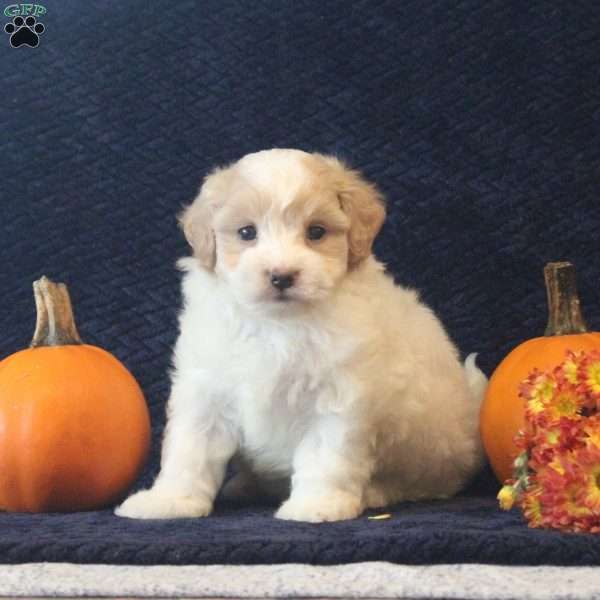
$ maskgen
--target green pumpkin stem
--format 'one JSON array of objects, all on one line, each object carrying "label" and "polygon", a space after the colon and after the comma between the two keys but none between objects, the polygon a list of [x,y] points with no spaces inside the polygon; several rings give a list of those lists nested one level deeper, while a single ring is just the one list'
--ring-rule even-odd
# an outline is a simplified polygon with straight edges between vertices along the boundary
[{"label": "green pumpkin stem", "polygon": [[574,265],[569,262],[554,262],[546,264],[544,271],[548,301],[549,317],[544,336],[554,336],[586,333],[588,330],[582,315],[576,283],[576,274]]},{"label": "green pumpkin stem", "polygon": [[37,315],[36,328],[29,347],[56,346],[83,344],[76,327],[68,289],[64,283],[54,283],[44,276],[33,284]]}]

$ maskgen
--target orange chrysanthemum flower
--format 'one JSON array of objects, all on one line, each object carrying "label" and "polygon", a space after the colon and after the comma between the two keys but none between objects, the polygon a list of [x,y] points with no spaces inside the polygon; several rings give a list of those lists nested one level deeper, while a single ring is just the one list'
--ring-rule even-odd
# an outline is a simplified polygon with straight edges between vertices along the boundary
[{"label": "orange chrysanthemum flower", "polygon": [[600,414],[594,414],[587,418],[586,418],[581,427],[581,431],[583,435],[582,439],[587,446],[592,446],[600,448]]},{"label": "orange chrysanthemum flower", "polygon": [[548,503],[548,509],[545,518],[545,525],[551,527],[563,530],[571,530],[576,522],[580,523],[584,520],[588,520],[594,516],[593,512],[581,503],[579,496],[581,488],[580,483],[573,482],[563,488],[562,493],[553,497]]},{"label": "orange chrysanthemum flower", "polygon": [[577,393],[577,388],[566,382],[555,388],[554,394],[550,401],[547,402],[546,410],[550,421],[559,420],[563,417],[571,418],[575,418],[580,415],[585,403],[581,395]]},{"label": "orange chrysanthemum flower", "polygon": [[527,409],[532,415],[536,415],[543,411],[547,407],[548,403],[552,398],[557,387],[556,380],[550,375],[546,373],[538,371],[534,371],[521,385],[519,392],[521,397],[527,402]]},{"label": "orange chrysanthemum flower", "polygon": [[578,374],[579,382],[582,389],[597,405],[600,400],[600,352],[594,352],[582,357],[579,365]]},{"label": "orange chrysanthemum flower", "polygon": [[566,351],[566,360],[554,370],[554,375],[558,381],[565,381],[570,384],[575,386],[579,384],[579,379],[578,372],[581,353],[577,353],[570,351]]},{"label": "orange chrysanthemum flower", "polygon": [[600,516],[600,448],[594,445],[590,445],[586,447],[579,449],[575,454],[573,459],[576,463],[581,474],[581,480],[579,488],[578,497],[579,502],[584,506],[590,509],[595,514]]},{"label": "orange chrysanthemum flower", "polygon": [[525,518],[529,521],[529,526],[533,528],[540,527],[543,525],[543,509],[541,501],[542,488],[532,486],[532,487],[525,492],[521,501],[522,508]]},{"label": "orange chrysanthemum flower", "polygon": [[507,510],[514,504],[521,508],[531,527],[547,527],[561,530],[600,533],[600,351],[588,353],[569,351],[561,364],[551,371],[534,370],[520,386],[519,393],[525,404],[525,426],[515,439],[515,443],[520,452],[519,457],[515,462],[515,477],[507,482],[498,497],[502,507]]}]

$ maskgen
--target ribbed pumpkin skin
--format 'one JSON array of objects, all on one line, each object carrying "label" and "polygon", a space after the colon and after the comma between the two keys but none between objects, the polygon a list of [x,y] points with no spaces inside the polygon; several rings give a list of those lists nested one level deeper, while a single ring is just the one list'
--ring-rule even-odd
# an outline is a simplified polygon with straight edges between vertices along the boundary
[{"label": "ribbed pumpkin skin", "polygon": [[542,337],[530,339],[518,346],[507,355],[495,370],[490,380],[480,415],[480,430],[484,446],[494,472],[501,483],[512,477],[514,460],[517,453],[514,443],[514,438],[519,430],[524,426],[524,404],[518,393],[520,383],[536,368],[541,370],[552,369],[564,361],[566,350],[587,351],[600,348],[600,333],[582,333],[578,334]]},{"label": "ribbed pumpkin skin", "polygon": [[146,459],[150,438],[150,419],[142,391],[134,378],[114,356],[94,345],[72,345],[31,348],[15,353],[0,362],[0,510],[29,512],[67,512],[102,508],[119,500],[134,482]]}]

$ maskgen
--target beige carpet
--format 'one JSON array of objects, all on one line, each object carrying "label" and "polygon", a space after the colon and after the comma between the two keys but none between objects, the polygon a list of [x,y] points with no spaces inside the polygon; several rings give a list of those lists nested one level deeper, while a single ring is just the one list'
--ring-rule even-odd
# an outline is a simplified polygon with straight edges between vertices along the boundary
[{"label": "beige carpet", "polygon": [[41,596],[92,596],[198,598],[373,598],[523,600],[586,600],[597,597],[600,592],[600,569],[589,567],[510,567],[470,564],[460,565],[410,566],[379,562],[324,567],[297,564],[253,566],[141,566],[80,565],[64,563],[38,563],[0,566],[0,596],[22,597]]}]

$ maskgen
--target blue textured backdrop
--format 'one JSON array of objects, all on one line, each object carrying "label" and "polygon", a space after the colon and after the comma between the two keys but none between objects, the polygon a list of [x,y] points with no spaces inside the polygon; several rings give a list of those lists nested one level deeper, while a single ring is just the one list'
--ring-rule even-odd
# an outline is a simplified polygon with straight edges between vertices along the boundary
[{"label": "blue textured backdrop", "polygon": [[[82,337],[118,355],[139,380],[149,401],[154,429],[153,456],[139,484],[148,483],[156,472],[168,385],[166,370],[175,336],[179,292],[174,260],[188,252],[174,216],[193,196],[206,170],[256,150],[277,146],[336,153],[374,180],[389,198],[389,216],[375,250],[400,282],[419,288],[464,352],[479,351],[481,365],[488,374],[514,344],[542,333],[547,318],[542,273],[545,261],[569,259],[578,266],[580,294],[590,326],[600,328],[599,248],[600,190],[600,11],[593,0],[574,2],[499,0],[390,0],[352,1],[285,0],[177,2],[46,0],[39,48],[10,48],[7,33],[0,40],[1,105],[0,116],[0,295],[0,358],[28,345],[34,324],[31,282],[44,273],[69,284]],[[224,518],[188,524],[139,524],[116,519],[107,512],[53,517],[0,515],[0,561],[50,560],[143,562],[329,562],[376,558],[412,562],[451,561],[597,563],[600,547],[585,536],[560,547],[552,540],[566,537],[528,532],[518,516],[498,514],[489,496],[450,503],[398,508],[394,523],[362,521],[323,528],[270,522],[267,507],[221,513]],[[473,490],[479,494],[496,490],[488,472]],[[504,531],[488,551],[482,551],[494,527]],[[36,540],[22,535],[35,527]]]}]

